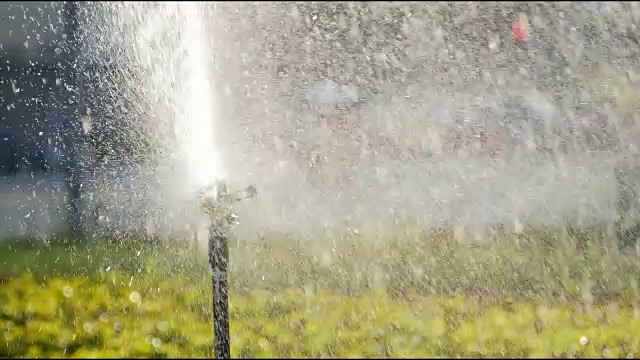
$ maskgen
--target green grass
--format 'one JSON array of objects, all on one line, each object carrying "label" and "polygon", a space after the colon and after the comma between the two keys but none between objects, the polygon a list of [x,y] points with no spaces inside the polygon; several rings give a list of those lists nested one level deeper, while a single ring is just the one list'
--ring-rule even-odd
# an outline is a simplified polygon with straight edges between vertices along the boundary
[{"label": "green grass", "polygon": [[100,241],[85,242],[71,241],[64,239],[56,239],[46,242],[27,239],[16,239],[16,240],[0,243],[0,276],[9,276],[13,274],[30,273],[38,277],[49,276],[72,276],[91,275],[110,266],[113,267],[130,268],[139,262],[141,264],[145,261],[139,258],[145,246],[139,243]]},{"label": "green grass", "polygon": [[[640,352],[640,341],[636,335],[640,326],[634,307],[622,301],[589,308],[556,304],[539,299],[517,303],[465,296],[428,296],[408,295],[400,299],[393,299],[383,292],[375,291],[356,296],[347,296],[330,292],[307,293],[301,290],[253,291],[245,295],[232,294],[231,301],[232,356],[237,357],[392,357],[471,356],[494,357],[506,356],[533,357],[562,356],[619,357]],[[205,284],[181,277],[154,281],[112,273],[88,279],[83,277],[52,279],[43,283],[27,276],[4,283],[0,299],[3,305],[0,314],[0,327],[4,341],[0,343],[0,356],[11,357],[205,357],[212,355],[212,331],[210,308],[210,293]],[[583,337],[589,341],[584,346],[580,342]]]},{"label": "green grass", "polygon": [[[517,236],[497,229],[490,238],[460,241],[449,228],[426,234],[408,230],[395,239],[360,234],[333,239],[266,238],[258,240],[234,240],[231,244],[231,321],[233,357],[314,357],[347,356],[395,357],[464,356],[500,357],[587,356],[623,357],[640,354],[640,328],[639,259],[618,249],[604,230],[541,229],[527,228]],[[53,241],[47,245],[14,242],[0,245],[0,356],[5,357],[206,357],[212,355],[211,293],[207,259],[188,244],[155,244],[129,240],[80,242]]]},{"label": "green grass", "polygon": [[[586,285],[594,301],[605,300],[636,288],[640,273],[640,260],[633,251],[618,249],[605,227],[581,231],[569,228],[551,229],[527,227],[517,235],[498,228],[491,237],[472,240],[458,240],[451,229],[445,228],[426,233],[408,230],[393,239],[361,234],[331,239],[292,239],[284,237],[246,240],[232,240],[230,246],[231,266],[231,285],[234,291],[242,293],[256,289],[272,290],[309,287],[348,294],[381,289],[392,295],[412,291],[427,295],[454,295],[460,292],[502,294],[567,299],[584,297]],[[91,276],[104,272],[117,271],[130,275],[156,276],[161,277],[179,275],[197,278],[209,276],[206,256],[189,243],[160,244],[133,240],[77,242],[57,240],[47,243],[26,241],[0,244],[0,275],[7,278],[15,274],[30,273],[39,278],[49,276]]]}]

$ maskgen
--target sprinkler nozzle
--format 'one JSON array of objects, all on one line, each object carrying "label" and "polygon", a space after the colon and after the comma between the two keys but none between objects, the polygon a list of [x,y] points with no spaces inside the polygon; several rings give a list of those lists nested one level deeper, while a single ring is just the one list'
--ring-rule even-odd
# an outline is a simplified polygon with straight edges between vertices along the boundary
[{"label": "sprinkler nozzle", "polygon": [[214,222],[225,220],[229,223],[234,223],[235,216],[231,208],[232,204],[239,201],[257,196],[257,193],[255,186],[251,185],[244,189],[236,191],[229,191],[227,183],[221,180],[203,189],[199,193],[199,197],[201,205],[204,211],[211,217]]}]

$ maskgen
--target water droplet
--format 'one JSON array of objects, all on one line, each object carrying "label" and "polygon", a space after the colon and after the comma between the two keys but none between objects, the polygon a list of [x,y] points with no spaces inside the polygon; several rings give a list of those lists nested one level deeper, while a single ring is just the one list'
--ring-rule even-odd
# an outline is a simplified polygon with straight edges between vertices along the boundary
[{"label": "water droplet", "polygon": [[106,313],[101,313],[99,317],[99,320],[102,322],[106,322],[104,323],[108,322],[109,318],[108,314]]},{"label": "water droplet", "polygon": [[121,332],[125,329],[124,328],[120,323],[115,323],[114,326],[114,330],[117,332]]},{"label": "water droplet", "polygon": [[130,294],[129,298],[131,302],[136,303],[140,303],[141,301],[141,295],[136,291],[134,291]]},{"label": "water droplet", "polygon": [[67,286],[67,287],[64,288],[63,291],[64,296],[68,298],[72,296],[73,296],[73,290],[72,288]]},{"label": "water droplet", "polygon": [[93,330],[93,325],[89,322],[85,322],[83,326],[83,328],[85,331],[86,332],[92,332]]},{"label": "water droplet", "polygon": [[151,343],[152,343],[153,346],[156,347],[156,348],[161,346],[162,344],[162,343],[161,339],[157,338],[153,338]]},{"label": "water droplet", "polygon": [[582,336],[580,339],[580,344],[584,346],[588,344],[588,340],[586,336]]},{"label": "water droplet", "polygon": [[166,322],[162,321],[164,322],[159,322],[156,326],[159,331],[164,332],[168,331],[169,327],[169,326],[168,322]]},{"label": "water droplet", "polygon": [[15,81],[12,81],[11,83],[13,92],[16,94],[18,94],[21,90],[21,89],[17,87],[17,85]]}]

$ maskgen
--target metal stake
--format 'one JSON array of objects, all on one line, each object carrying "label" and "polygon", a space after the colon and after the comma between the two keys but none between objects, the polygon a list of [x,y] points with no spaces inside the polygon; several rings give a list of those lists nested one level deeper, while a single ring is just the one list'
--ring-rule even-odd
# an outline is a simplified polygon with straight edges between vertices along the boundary
[{"label": "metal stake", "polygon": [[257,195],[256,189],[252,186],[238,192],[232,193],[228,191],[226,183],[221,181],[214,185],[203,190],[200,195],[202,207],[209,216],[211,221],[209,228],[209,260],[212,272],[213,308],[214,338],[214,346],[215,358],[230,359],[229,307],[228,302],[228,271],[229,255],[228,242],[230,231],[237,222],[231,206],[235,202]]}]

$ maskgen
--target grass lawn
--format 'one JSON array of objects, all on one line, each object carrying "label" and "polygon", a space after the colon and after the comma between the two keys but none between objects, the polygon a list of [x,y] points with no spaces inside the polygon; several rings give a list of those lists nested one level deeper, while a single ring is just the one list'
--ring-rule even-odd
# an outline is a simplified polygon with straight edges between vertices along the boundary
[{"label": "grass lawn", "polygon": [[[497,232],[492,238],[459,242],[448,229],[426,234],[409,231],[394,239],[360,235],[330,240],[271,238],[233,241],[231,247],[230,299],[232,348],[233,357],[365,357],[434,357],[438,356],[527,357],[624,357],[640,355],[640,311],[638,283],[640,259],[610,247],[604,232],[527,229],[516,236]],[[186,244],[152,244],[135,241],[66,242],[59,239],[46,244],[25,241],[0,244],[0,357],[212,357],[211,290],[206,257]]]}]

